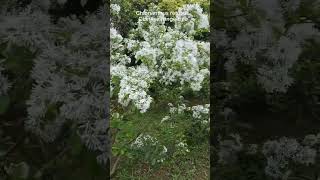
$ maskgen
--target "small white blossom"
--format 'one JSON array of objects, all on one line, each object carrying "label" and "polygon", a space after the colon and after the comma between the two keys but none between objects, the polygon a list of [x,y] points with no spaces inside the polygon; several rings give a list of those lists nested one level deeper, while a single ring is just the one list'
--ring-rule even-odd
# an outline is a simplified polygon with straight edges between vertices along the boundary
[{"label": "small white blossom", "polygon": [[118,4],[112,4],[110,5],[112,12],[113,12],[117,14],[120,12],[121,8]]}]

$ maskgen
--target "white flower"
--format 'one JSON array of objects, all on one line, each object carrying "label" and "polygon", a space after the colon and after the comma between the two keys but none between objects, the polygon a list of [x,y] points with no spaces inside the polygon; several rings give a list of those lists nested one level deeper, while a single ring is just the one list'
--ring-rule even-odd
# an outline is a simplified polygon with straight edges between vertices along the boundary
[{"label": "white flower", "polygon": [[184,5],[183,7],[179,9],[176,15],[176,21],[175,28],[188,34],[191,34],[195,32],[195,30],[197,30],[201,28],[209,29],[208,15],[204,14],[199,4],[187,4],[189,5]]},{"label": "white flower", "polygon": [[147,144],[152,145],[154,146],[158,144],[158,140],[154,137],[151,136],[147,134],[140,134],[131,145],[131,147],[137,148],[141,148]]},{"label": "white flower", "polygon": [[121,8],[118,4],[111,4],[110,6],[112,11],[116,13],[117,14],[120,12]]},{"label": "white flower", "polygon": [[161,122],[162,124],[165,120],[166,121],[170,119],[170,116],[164,116],[166,117],[162,118]]},{"label": "white flower", "polygon": [[181,151],[190,152],[189,148],[188,150],[188,145],[184,142],[180,142],[177,144],[176,145],[180,150]]},{"label": "white flower", "polygon": [[267,166],[265,169],[266,174],[275,178],[278,178],[283,176],[284,172],[284,170],[288,168],[290,162],[292,161],[296,163],[306,164],[307,165],[315,163],[316,154],[316,150],[307,146],[300,145],[298,141],[294,139],[284,137],[277,141],[268,141],[264,143],[262,151],[263,153],[267,158]]},{"label": "white flower", "polygon": [[162,154],[164,154],[168,151],[167,150],[166,146],[163,146],[163,149]]},{"label": "white flower", "polygon": [[209,27],[209,23],[208,16],[205,14],[201,14],[200,17],[199,28],[201,28],[208,29]]},{"label": "white flower", "polygon": [[201,118],[203,114],[209,114],[209,104],[204,105],[206,106],[201,105],[193,106],[192,109],[193,113],[193,117],[197,119]]},{"label": "white flower", "polygon": [[[201,90],[204,81],[209,77],[210,53],[209,43],[203,42],[195,41],[192,34],[181,29],[177,26],[185,26],[177,22],[176,28],[171,28],[166,26],[163,21],[157,21],[153,20],[146,22],[140,19],[137,28],[131,31],[127,38],[123,38],[114,28],[110,28],[111,44],[111,74],[113,82],[112,87],[119,90],[118,97],[118,102],[123,106],[133,105],[143,113],[149,109],[153,99],[149,94],[149,89],[153,84],[157,84],[161,86],[167,86],[179,83],[178,89],[183,90],[186,86],[195,91]],[[192,23],[197,23],[190,25],[199,27],[200,18],[202,20],[201,26],[205,26],[205,16],[199,5],[186,6],[179,10],[180,14],[178,16],[191,18]],[[183,107],[178,107],[175,111],[174,107],[170,110],[172,113],[177,110],[178,114],[182,112],[186,109]],[[126,54],[128,51],[134,58],[130,59]],[[163,13],[159,13],[157,16],[164,17]],[[140,63],[132,66],[128,65],[133,63]],[[192,16],[194,11],[199,15]]]}]

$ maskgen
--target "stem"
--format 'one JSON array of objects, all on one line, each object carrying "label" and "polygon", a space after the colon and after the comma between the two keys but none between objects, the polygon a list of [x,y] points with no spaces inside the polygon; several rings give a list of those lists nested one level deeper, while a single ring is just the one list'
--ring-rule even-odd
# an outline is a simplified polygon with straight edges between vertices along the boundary
[{"label": "stem", "polygon": [[111,178],[113,177],[117,168],[118,163],[120,160],[120,156],[118,156],[115,162],[112,167],[110,174]]},{"label": "stem", "polygon": [[[115,162],[112,167],[110,174],[111,179],[113,176],[114,176],[117,169],[118,164],[120,160],[120,156],[117,156],[117,158]],[[136,138],[132,139],[128,144],[130,145],[141,133],[139,133]]]}]

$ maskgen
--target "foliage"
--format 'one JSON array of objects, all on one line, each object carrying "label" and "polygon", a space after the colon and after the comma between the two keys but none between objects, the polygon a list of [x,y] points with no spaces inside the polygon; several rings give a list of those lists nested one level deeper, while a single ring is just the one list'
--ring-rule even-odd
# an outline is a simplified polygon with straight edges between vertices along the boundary
[{"label": "foliage", "polygon": [[209,12],[209,1],[207,0],[178,0],[174,1],[170,0],[160,0],[162,1],[154,0],[138,0],[132,1],[120,0],[111,0],[111,4],[116,4],[120,6],[122,11],[118,13],[119,18],[118,16],[116,19],[114,15],[113,19],[115,22],[114,24],[119,32],[126,38],[130,30],[137,27],[136,21],[137,22],[139,18],[139,15],[135,12],[137,11],[141,11],[150,9],[156,7],[154,6],[158,6],[159,10],[159,11],[168,12],[175,12],[185,4],[189,4],[198,3],[205,12]]},{"label": "foliage", "polygon": [[[300,175],[296,173],[299,172],[303,174],[307,172],[310,174],[317,174],[317,169],[316,165],[319,142],[319,134],[310,134],[301,139],[283,137],[276,140],[269,140],[260,144],[245,144],[239,135],[235,135],[231,138],[221,139],[219,142],[218,158],[220,163],[213,168],[219,169],[216,175],[218,177],[223,177],[227,179],[231,179],[237,177],[240,179],[274,179],[293,178]],[[309,169],[309,171],[304,171],[300,172],[301,169]]]},{"label": "foliage", "polygon": [[[108,141],[107,130],[108,126],[106,105],[108,88],[107,75],[108,65],[105,60],[107,53],[105,46],[107,42],[106,31],[107,14],[105,6],[96,7],[94,11],[86,14],[81,12],[91,6],[90,2],[83,0],[76,3],[69,1],[42,1],[35,0],[31,1],[5,1],[1,4],[0,37],[1,48],[0,75],[0,111],[1,127],[0,132],[2,145],[0,149],[6,156],[1,157],[1,167],[0,178],[16,178],[13,172],[23,169],[23,179],[29,179],[33,178],[44,179],[58,178],[65,179],[88,179],[93,178],[104,179],[106,175],[105,170],[102,166],[106,165],[108,158]],[[74,4],[73,10],[79,11],[74,15],[63,12],[71,5]],[[60,169],[60,173],[52,173]]]},{"label": "foliage", "polygon": [[198,3],[204,11],[208,12],[209,11],[209,7],[210,1],[206,0],[179,0],[175,1],[169,0],[164,0],[160,1],[159,5],[161,9],[169,11],[175,11],[179,9],[181,7],[186,4],[194,4]]},{"label": "foliage", "polygon": [[[301,141],[306,134],[318,132],[319,112],[319,75],[320,69],[318,63],[319,53],[319,1],[295,0],[290,1],[278,0],[235,0],[225,1],[217,0],[212,8],[213,43],[214,55],[212,61],[214,73],[213,80],[214,95],[216,107],[215,124],[212,128],[216,137],[222,137],[215,142],[216,154],[235,160],[234,164],[223,164],[214,158],[212,175],[225,179],[250,179],[256,177],[263,179],[294,179],[305,175],[313,179],[319,162],[317,148],[304,145]],[[249,157],[256,160],[260,168],[240,168],[249,165],[251,161],[246,162],[240,160],[249,156],[244,154],[251,143],[260,148],[256,154]],[[230,140],[226,137],[236,131],[242,138],[242,145],[238,145],[234,140]],[[263,143],[265,148],[272,146],[269,153],[262,152]],[[305,160],[296,160],[297,156]],[[225,142],[219,145],[220,141]]]},{"label": "foliage", "polygon": [[[198,31],[209,31],[208,17],[197,4],[185,5],[181,7],[176,15],[176,22],[169,24],[158,19],[165,18],[165,14],[161,12],[155,15],[149,21],[137,20],[137,26],[129,31],[128,35],[124,36],[117,29],[118,20],[122,7],[115,4],[111,6],[113,12],[111,33],[111,85],[112,115],[111,126],[113,130],[113,154],[115,159],[124,159],[130,162],[136,162],[158,169],[167,165],[176,163],[178,159],[189,155],[200,144],[206,144],[208,140],[209,122],[209,104],[201,105],[208,102],[209,76],[209,43],[201,39],[197,40],[194,37]],[[150,11],[159,12],[159,8],[155,6],[148,9]],[[118,176],[124,176],[125,169],[119,169]],[[127,165],[122,162],[119,168]],[[200,137],[202,142],[197,141]],[[201,97],[200,93],[205,93]],[[193,101],[198,98],[197,102]],[[188,18],[187,22],[184,18]]]}]

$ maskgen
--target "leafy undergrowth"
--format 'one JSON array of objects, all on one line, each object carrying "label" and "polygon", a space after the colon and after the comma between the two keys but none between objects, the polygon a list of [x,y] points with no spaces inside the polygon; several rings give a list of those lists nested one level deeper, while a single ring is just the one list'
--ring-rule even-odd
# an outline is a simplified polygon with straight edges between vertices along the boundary
[{"label": "leafy undergrowth", "polygon": [[[141,180],[148,179],[198,179],[200,180],[205,179],[209,179],[209,148],[208,141],[205,140],[193,145],[188,146],[189,150],[191,151],[186,154],[174,157],[170,156],[163,162],[158,164],[152,165],[149,163],[135,158],[125,157],[120,157],[115,174],[111,179],[137,179]],[[131,128],[136,132],[140,132],[142,131],[155,136],[162,132],[161,125],[161,120],[167,113],[163,107],[158,107],[158,108],[143,114],[138,113],[130,116],[130,120]],[[184,122],[176,122],[181,124],[176,129],[185,129]],[[112,157],[113,165],[118,157]]]},{"label": "leafy undergrowth", "polygon": [[0,116],[0,120],[4,122],[0,127],[1,142],[0,151],[0,178],[11,180],[22,179],[34,180],[43,179],[74,179],[85,180],[93,178],[97,180],[101,179],[105,179],[107,174],[105,169],[96,162],[96,154],[86,149],[79,137],[75,134],[69,131],[64,135],[66,135],[65,139],[50,144],[46,144],[40,141],[36,137],[25,131],[22,123],[17,123]]},{"label": "leafy undergrowth", "polygon": [[[154,179],[168,180],[177,179],[177,180],[184,179],[194,179],[205,180],[209,179],[209,165],[208,156],[209,158],[207,147],[209,146],[207,146],[193,150],[192,150],[191,154],[187,157],[181,158],[172,162],[163,164],[159,167],[154,169],[147,164],[140,163],[136,164],[135,162],[129,161],[125,159],[121,161],[121,168],[117,175],[114,179],[133,179],[133,180],[137,179],[141,180]],[[198,153],[201,152],[201,154]]]}]

